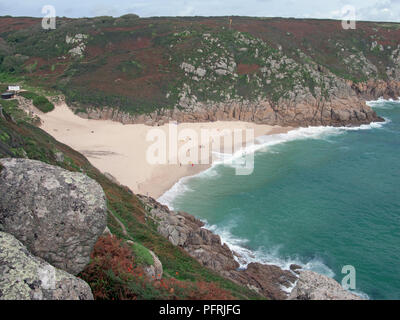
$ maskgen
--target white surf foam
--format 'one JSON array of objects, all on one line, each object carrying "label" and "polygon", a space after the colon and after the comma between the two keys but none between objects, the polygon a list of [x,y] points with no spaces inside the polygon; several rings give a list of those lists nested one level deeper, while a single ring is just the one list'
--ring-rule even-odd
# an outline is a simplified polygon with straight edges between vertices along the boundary
[{"label": "white surf foam", "polygon": [[160,197],[156,200],[160,203],[167,206],[170,210],[174,210],[173,204],[175,199],[179,196],[186,192],[190,192],[194,191],[188,186],[188,181],[193,178],[199,178],[214,179],[218,177],[218,173],[215,166],[211,166],[211,167],[203,171],[192,176],[187,176],[180,179],[172,188],[168,190]]},{"label": "white surf foam", "polygon": [[186,192],[190,192],[193,190],[189,188],[186,181],[192,177],[182,177],[178,182],[173,185],[173,187],[166,192],[159,198],[157,200],[158,202],[167,206],[170,210],[174,210],[173,203],[176,197]]},{"label": "white surf foam", "polygon": [[214,152],[215,160],[210,168],[196,175],[182,178],[170,189],[163,194],[158,200],[161,203],[168,206],[172,211],[174,208],[173,203],[176,198],[184,192],[190,191],[190,189],[187,185],[188,181],[195,177],[202,177],[206,178],[215,177],[218,175],[216,168],[221,165],[235,167],[242,166],[245,156],[250,153],[263,152],[271,152],[269,147],[288,142],[297,140],[316,139],[326,139],[333,136],[343,134],[349,131],[368,130],[380,128],[391,121],[388,119],[384,122],[374,122],[356,127],[343,127],[319,126],[294,129],[286,133],[262,136],[256,139],[255,143],[237,151],[233,154],[221,153]]},{"label": "white surf foam", "polygon": [[333,136],[343,134],[348,131],[352,131],[376,129],[380,128],[391,120],[385,118],[385,122],[374,122],[356,127],[343,127],[321,126],[298,128],[290,131],[286,133],[262,136],[255,139],[255,143],[248,146],[232,154],[216,153],[218,160],[212,165],[224,165],[234,167],[240,166],[243,164],[244,156],[250,153],[263,152],[270,152],[269,147],[297,140],[316,139],[326,139]]},{"label": "white surf foam", "polygon": [[384,109],[392,109],[396,106],[400,105],[400,97],[396,100],[390,99],[388,100],[381,97],[377,100],[367,101],[366,104],[373,108]]},{"label": "white surf foam", "polygon": [[[249,240],[234,237],[230,231],[230,227],[228,226],[221,228],[214,225],[209,225],[206,220],[202,220],[205,224],[205,228],[220,236],[222,243],[227,245],[234,253],[234,258],[239,264],[241,269],[246,269],[249,263],[258,263],[278,266],[279,267],[284,270],[290,270],[290,266],[293,264],[298,265],[304,270],[310,270],[328,277],[332,278],[336,277],[334,271],[327,266],[320,258],[313,258],[306,262],[302,258],[294,257],[282,258],[279,252],[279,247],[267,250],[263,248],[260,248],[256,250],[251,250],[245,247]],[[281,290],[289,294],[291,293],[297,282],[296,280],[287,287],[281,285]],[[355,290],[348,291],[364,299],[369,300],[369,296],[363,292]]]},{"label": "white surf foam", "polygon": [[290,266],[293,264],[297,264],[306,270],[311,270],[330,277],[334,277],[335,273],[328,267],[324,264],[322,260],[318,258],[314,258],[308,261],[303,260],[298,257],[292,257],[282,258],[279,245],[272,248],[259,248],[255,250],[252,250],[247,247],[248,240],[246,239],[238,238],[232,235],[231,231],[230,231],[233,225],[222,227],[218,227],[215,225],[209,225],[207,221],[203,221],[205,224],[205,228],[220,236],[222,243],[227,245],[235,254],[235,259],[239,264],[241,268],[246,268],[251,263],[259,263],[275,265],[284,270],[290,270]]}]

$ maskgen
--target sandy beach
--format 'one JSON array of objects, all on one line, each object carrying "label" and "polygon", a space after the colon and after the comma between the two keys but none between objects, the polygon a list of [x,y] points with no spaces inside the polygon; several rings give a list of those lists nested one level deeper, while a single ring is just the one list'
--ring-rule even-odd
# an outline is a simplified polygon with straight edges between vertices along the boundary
[{"label": "sandy beach", "polygon": [[[168,163],[168,156],[165,164],[150,164],[146,157],[149,147],[155,142],[146,140],[149,130],[161,129],[169,139],[169,125],[153,127],[142,124],[127,125],[109,120],[90,120],[79,117],[72,112],[64,102],[56,106],[52,112],[45,114],[37,112],[42,120],[41,128],[61,142],[84,154],[90,162],[102,172],[111,174],[122,184],[127,186],[135,193],[152,196],[154,198],[158,198],[175,184],[182,177],[194,175],[210,167],[210,164],[195,164],[191,162],[183,165],[179,160],[175,163]],[[214,130],[219,132],[225,129],[234,130],[254,129],[254,136],[258,137],[264,135],[288,132],[292,128],[285,128],[277,126],[260,125],[237,121],[219,121],[207,123],[184,123],[175,125],[178,132],[188,128],[193,130],[200,136],[203,129]],[[190,137],[176,142],[179,148],[190,142]],[[200,149],[205,146],[199,145]]]}]

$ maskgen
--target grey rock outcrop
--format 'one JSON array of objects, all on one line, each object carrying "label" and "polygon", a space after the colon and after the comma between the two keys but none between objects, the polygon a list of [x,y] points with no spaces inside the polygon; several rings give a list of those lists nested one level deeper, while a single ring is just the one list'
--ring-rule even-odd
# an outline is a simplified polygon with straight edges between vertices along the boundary
[{"label": "grey rock outcrop", "polygon": [[58,163],[63,163],[65,159],[65,157],[63,153],[61,152],[56,152],[55,154],[55,158]]},{"label": "grey rock outcrop", "polygon": [[90,254],[95,243],[106,227],[107,213],[105,194],[99,184],[85,175],[64,170],[38,161],[22,159],[0,159],[3,168],[0,174],[0,230],[11,234],[24,244],[31,253],[43,259],[58,268],[73,274],[81,272],[90,260]]},{"label": "grey rock outcrop", "polygon": [[287,299],[287,291],[282,289],[292,287],[297,278],[291,271],[283,270],[277,266],[257,263],[250,263],[245,270],[230,270],[228,273],[224,272],[221,274],[237,283],[247,287],[269,299],[278,300],[283,300]]},{"label": "grey rock outcrop", "polygon": [[157,256],[153,251],[149,250],[149,251],[153,258],[154,263],[152,264],[154,265],[148,266],[145,269],[145,270],[150,279],[152,279],[161,280],[163,275],[163,267],[161,262]]},{"label": "grey rock outcrop", "polygon": [[374,80],[370,80],[366,82],[354,83],[351,82],[351,86],[356,93],[364,99],[369,100],[375,100],[382,97],[386,99],[397,99],[400,95],[400,81],[392,80],[393,81]]},{"label": "grey rock outcrop", "polygon": [[291,293],[289,297],[290,300],[363,300],[358,296],[353,294],[343,289],[343,287],[335,280],[320,274],[310,271],[301,271],[299,279]]},{"label": "grey rock outcrop", "polygon": [[235,260],[232,252],[226,244],[222,244],[219,236],[214,234],[210,231],[203,228],[204,223],[190,215],[184,212],[178,212],[170,211],[167,207],[160,204],[153,199],[143,196],[139,196],[142,201],[151,209],[151,217],[154,218],[158,226],[158,232],[170,241],[173,245],[182,247],[186,251],[203,265],[216,271],[231,270],[237,269],[239,265]]},{"label": "grey rock outcrop", "polygon": [[20,241],[8,233],[0,232],[0,300],[93,300],[93,296],[90,287],[86,282],[52,266],[40,258],[33,256]]}]

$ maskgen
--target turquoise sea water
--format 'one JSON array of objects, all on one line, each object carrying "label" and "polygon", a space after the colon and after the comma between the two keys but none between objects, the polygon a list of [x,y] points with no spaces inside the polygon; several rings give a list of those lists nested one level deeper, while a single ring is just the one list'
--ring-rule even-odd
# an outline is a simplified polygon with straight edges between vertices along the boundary
[{"label": "turquoise sea water", "polygon": [[356,290],[367,295],[371,299],[400,299],[400,103],[380,101],[371,104],[379,115],[387,119],[386,123],[368,125],[353,129],[335,128],[315,128],[299,129],[288,134],[265,138],[263,142],[267,147],[255,153],[255,170],[252,176],[236,176],[233,167],[219,165],[195,177],[184,179],[159,200],[178,210],[187,211],[206,221],[209,227],[221,236],[224,241],[243,256],[242,265],[254,261],[274,263],[286,268],[292,263],[298,263],[307,268],[333,277],[340,282],[344,276],[341,272],[343,265],[353,265],[356,270]]}]

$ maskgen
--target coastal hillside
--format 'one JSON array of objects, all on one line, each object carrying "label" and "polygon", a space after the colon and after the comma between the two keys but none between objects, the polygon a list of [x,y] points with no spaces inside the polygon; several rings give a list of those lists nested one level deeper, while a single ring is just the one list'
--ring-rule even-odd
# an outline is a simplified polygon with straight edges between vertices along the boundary
[{"label": "coastal hillside", "polygon": [[[60,257],[54,258],[54,246],[63,247],[61,254],[63,261],[74,261],[72,269],[64,268],[69,272],[85,269],[77,275],[89,284],[95,299],[111,300],[124,299],[262,299],[262,295],[221,276],[217,272],[205,267],[181,247],[173,245],[157,231],[158,222],[150,217],[146,205],[127,188],[112,181],[94,168],[84,156],[59,142],[33,124],[35,120],[27,116],[22,110],[18,109],[18,103],[6,104],[2,101],[0,105],[0,200],[0,231],[5,231],[16,237],[36,255],[42,255],[45,260],[56,266],[60,265]],[[47,222],[40,224],[37,219],[30,223],[29,231],[23,213],[28,211],[53,212],[55,208],[60,208],[70,205],[70,209],[64,208],[59,213],[65,214],[70,210],[75,210],[79,215],[83,214],[83,203],[67,199],[61,200],[63,193],[57,193],[51,198],[40,196],[40,190],[34,191],[25,184],[25,189],[21,188],[21,179],[12,179],[13,175],[19,176],[26,175],[24,180],[33,181],[37,177],[39,188],[47,188],[46,184],[39,182],[47,178],[50,182],[67,176],[60,169],[82,174],[82,182],[89,177],[97,182],[84,186],[87,196],[99,200],[98,206],[103,201],[94,190],[103,189],[106,199],[106,208],[102,208],[107,219],[107,230],[93,248],[93,243],[99,236],[84,230],[88,227],[77,220],[71,223],[78,229],[69,232],[64,225],[72,222],[44,213]],[[10,277],[2,272],[9,270],[0,258],[0,291],[15,285]],[[64,238],[74,237],[73,245],[70,249],[70,257],[62,254],[72,244],[62,244],[59,238],[51,238],[47,223],[58,236]],[[6,158],[22,159],[18,162],[19,174]],[[11,206],[13,197],[7,200],[6,196],[13,192],[24,194],[14,198],[19,200]],[[24,262],[19,268],[23,271],[27,260],[25,252],[23,258],[13,259]],[[1,251],[5,249],[3,245],[17,240],[3,241],[3,233],[0,243]],[[96,215],[89,216],[90,225],[96,224]],[[57,297],[61,299],[71,299],[73,293]],[[0,299],[14,299],[13,296],[3,294]],[[54,167],[37,170],[46,163]],[[50,208],[60,200],[63,206]],[[27,159],[39,161],[36,165],[30,164]],[[52,171],[60,171],[57,176],[52,175]],[[79,190],[79,186],[74,186],[71,190]],[[49,299],[57,299],[54,293]],[[39,245],[31,245],[35,240]],[[20,232],[23,225],[25,232]],[[34,264],[39,264],[34,257]],[[87,238],[82,242],[82,236]]]},{"label": "coastal hillside", "polygon": [[355,30],[343,30],[340,21],[326,20],[305,20],[274,18],[221,17],[215,18],[140,18],[132,13],[118,18],[104,17],[74,19],[58,18],[56,30],[42,30],[40,19],[0,17],[0,71],[5,75],[28,81],[34,85],[61,91],[79,116],[96,119],[110,119],[126,123],[162,124],[174,119],[182,122],[228,120],[241,120],[273,125],[295,126],[314,125],[342,125],[368,123],[381,120],[372,109],[365,105],[365,99],[398,96],[400,92],[400,23],[358,22]]},{"label": "coastal hillside", "polygon": [[[353,294],[346,291],[334,280],[310,271],[301,271],[301,266],[291,265],[289,270],[283,270],[276,266],[250,262],[246,269],[240,268],[238,261],[241,257],[222,242],[219,236],[204,228],[204,223],[187,213],[172,211],[150,197],[133,194],[131,190],[121,185],[110,175],[100,173],[82,154],[59,142],[37,126],[40,120],[25,111],[26,106],[35,103],[20,95],[17,99],[0,101],[0,300],[30,299],[45,300],[98,299],[102,300],[195,299],[217,300],[228,299],[292,299],[296,300],[333,299],[360,299]],[[48,273],[53,271],[55,278],[54,288],[49,287],[46,281]],[[52,107],[56,97],[49,97],[47,104]],[[24,94],[30,98],[41,95],[37,93]]]}]

